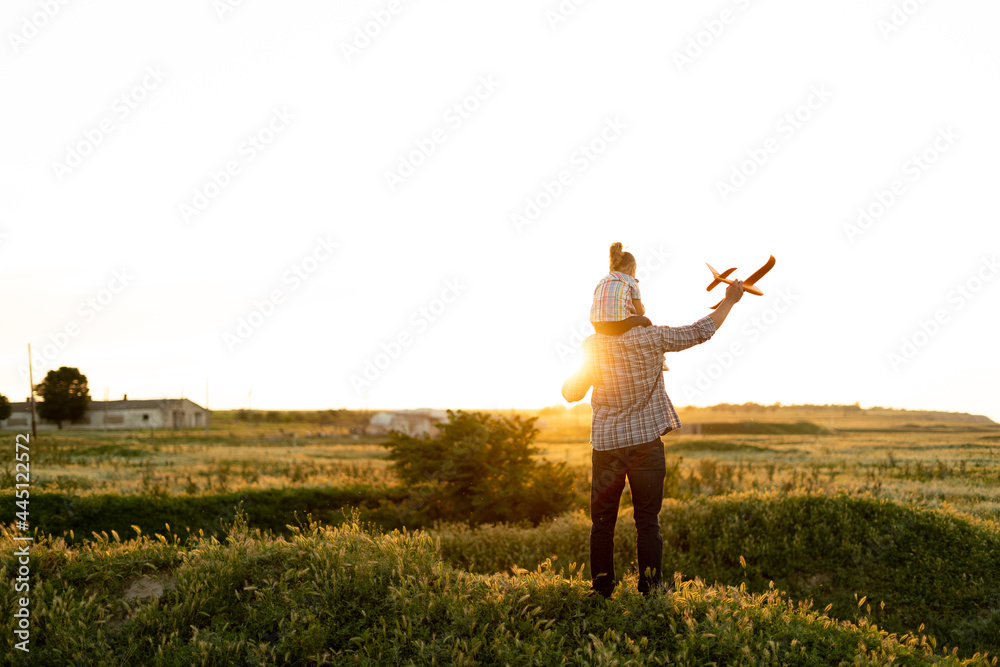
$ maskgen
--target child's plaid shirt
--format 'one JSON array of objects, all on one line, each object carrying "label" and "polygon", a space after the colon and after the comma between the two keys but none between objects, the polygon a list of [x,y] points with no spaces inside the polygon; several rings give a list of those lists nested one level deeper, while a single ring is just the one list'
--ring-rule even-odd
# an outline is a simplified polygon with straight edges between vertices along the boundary
[{"label": "child's plaid shirt", "polygon": [[632,299],[642,300],[637,282],[634,278],[624,273],[615,271],[601,279],[595,290],[590,316],[590,322],[606,322],[621,321],[637,314],[632,303]]}]

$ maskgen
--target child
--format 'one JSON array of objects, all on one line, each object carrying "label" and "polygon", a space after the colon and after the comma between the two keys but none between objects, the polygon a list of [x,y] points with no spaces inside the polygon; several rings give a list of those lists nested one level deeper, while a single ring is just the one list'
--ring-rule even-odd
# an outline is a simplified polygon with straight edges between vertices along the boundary
[{"label": "child", "polygon": [[[595,290],[590,316],[591,322],[598,334],[611,335],[621,335],[636,326],[651,326],[651,321],[644,316],[645,309],[641,301],[641,295],[635,276],[637,265],[635,258],[630,252],[624,252],[622,243],[616,242],[610,246],[610,273],[601,280]],[[664,359],[663,370],[669,370]]]}]

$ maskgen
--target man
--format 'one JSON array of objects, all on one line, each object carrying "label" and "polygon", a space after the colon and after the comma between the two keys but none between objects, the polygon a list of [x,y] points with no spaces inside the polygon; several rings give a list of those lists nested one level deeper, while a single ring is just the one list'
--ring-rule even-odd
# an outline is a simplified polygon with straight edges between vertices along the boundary
[{"label": "man", "polygon": [[682,426],[666,392],[662,372],[662,356],[665,352],[683,350],[708,340],[723,323],[733,305],[742,298],[743,281],[737,280],[727,288],[725,299],[711,314],[688,326],[678,327],[656,326],[636,327],[619,336],[595,334],[584,340],[585,361],[582,369],[563,385],[563,396],[570,402],[581,401],[592,384],[592,472],[590,557],[593,590],[607,598],[611,596],[615,583],[613,540],[621,496],[627,478],[631,491],[637,535],[638,590],[645,595],[662,584],[662,538],[659,531],[658,515],[661,508],[666,467],[661,436]]}]

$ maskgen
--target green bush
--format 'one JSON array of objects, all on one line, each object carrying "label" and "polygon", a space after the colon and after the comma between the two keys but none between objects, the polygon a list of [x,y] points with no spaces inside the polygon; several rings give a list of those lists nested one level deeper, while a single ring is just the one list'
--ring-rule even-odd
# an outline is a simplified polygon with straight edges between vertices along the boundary
[{"label": "green bush", "polygon": [[439,436],[414,437],[393,431],[384,446],[390,450],[389,458],[399,478],[410,487],[410,498],[398,507],[401,523],[411,526],[430,521],[464,521],[471,525],[490,522],[529,521],[536,524],[545,518],[561,514],[574,503],[575,491],[573,474],[564,463],[540,462],[535,459],[538,449],[532,444],[539,431],[534,426],[535,419],[494,417],[487,414],[448,411],[449,420],[441,424]]}]

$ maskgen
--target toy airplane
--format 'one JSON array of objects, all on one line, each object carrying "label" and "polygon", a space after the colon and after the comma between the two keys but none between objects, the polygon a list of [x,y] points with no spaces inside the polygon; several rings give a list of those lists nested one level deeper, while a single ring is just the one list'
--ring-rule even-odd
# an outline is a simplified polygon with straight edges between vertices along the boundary
[{"label": "toy airplane", "polygon": [[[743,286],[744,291],[751,294],[762,296],[763,294],[760,289],[755,286],[756,282],[766,274],[775,265],[775,259],[772,254],[765,264],[748,278],[744,281]],[[736,267],[728,269],[720,274],[710,265],[706,263],[714,277],[713,281],[706,287],[709,292],[721,283],[732,284],[734,280],[726,278],[735,271]],[[710,307],[716,309],[722,302],[721,301]]]}]

